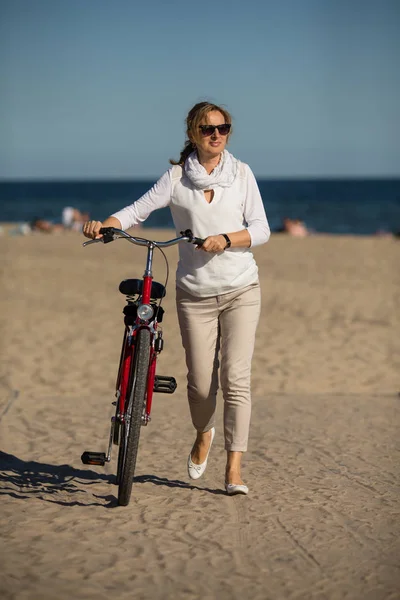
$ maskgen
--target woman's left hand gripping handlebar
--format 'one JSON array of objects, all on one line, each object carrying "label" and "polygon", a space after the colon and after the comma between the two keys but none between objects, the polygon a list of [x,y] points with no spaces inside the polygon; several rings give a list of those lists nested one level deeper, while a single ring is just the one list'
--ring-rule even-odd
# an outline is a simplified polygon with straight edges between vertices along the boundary
[{"label": "woman's left hand gripping handlebar", "polygon": [[84,223],[82,230],[83,233],[85,237],[87,237],[91,239],[99,239],[103,237],[103,235],[99,233],[101,228],[103,227],[103,223],[99,221],[97,221],[91,220]]}]

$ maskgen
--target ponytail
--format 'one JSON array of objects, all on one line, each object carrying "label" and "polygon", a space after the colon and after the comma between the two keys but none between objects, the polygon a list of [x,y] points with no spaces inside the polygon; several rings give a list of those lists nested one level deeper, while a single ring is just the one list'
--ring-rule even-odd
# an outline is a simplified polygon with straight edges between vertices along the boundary
[{"label": "ponytail", "polygon": [[178,161],[171,159],[169,161],[171,165],[178,165],[183,166],[186,160],[190,154],[194,151],[196,147],[194,143],[193,143],[189,140],[187,140],[180,154],[180,157]]}]

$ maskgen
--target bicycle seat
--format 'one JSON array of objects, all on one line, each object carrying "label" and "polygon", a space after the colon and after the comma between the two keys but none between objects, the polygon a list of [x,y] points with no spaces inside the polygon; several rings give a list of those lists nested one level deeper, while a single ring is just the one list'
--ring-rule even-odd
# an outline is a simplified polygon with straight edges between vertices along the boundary
[{"label": "bicycle seat", "polygon": [[[127,296],[131,296],[142,293],[143,283],[143,279],[126,279],[121,282],[119,286],[119,291],[123,294]],[[166,291],[165,286],[157,282],[153,281],[151,291],[151,298],[156,299],[162,298],[166,295]]]}]

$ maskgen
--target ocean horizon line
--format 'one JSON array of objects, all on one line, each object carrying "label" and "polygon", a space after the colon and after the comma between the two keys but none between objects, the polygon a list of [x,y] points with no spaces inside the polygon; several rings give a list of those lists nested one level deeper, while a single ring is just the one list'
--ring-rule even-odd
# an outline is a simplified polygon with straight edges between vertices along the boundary
[{"label": "ocean horizon line", "polygon": [[[108,177],[92,177],[87,176],[77,177],[51,177],[4,178],[0,176],[0,184],[37,183],[77,183],[88,182],[92,183],[111,182],[143,182],[156,181],[161,175],[154,175],[156,176],[140,177],[112,176]],[[255,174],[257,181],[352,181],[400,181],[400,175],[287,175],[261,176]]]}]

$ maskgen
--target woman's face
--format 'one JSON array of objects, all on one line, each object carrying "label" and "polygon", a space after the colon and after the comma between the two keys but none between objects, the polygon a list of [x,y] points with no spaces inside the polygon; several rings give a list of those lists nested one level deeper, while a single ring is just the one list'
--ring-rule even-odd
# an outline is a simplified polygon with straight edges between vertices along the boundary
[{"label": "woman's face", "polygon": [[[198,130],[195,141],[200,163],[204,160],[215,158],[222,153],[226,146],[229,135],[222,135],[216,128],[211,135],[203,135],[201,129]],[[218,111],[210,111],[206,116],[204,124],[203,122],[199,125],[221,125],[225,124],[225,119],[222,113]]]}]

